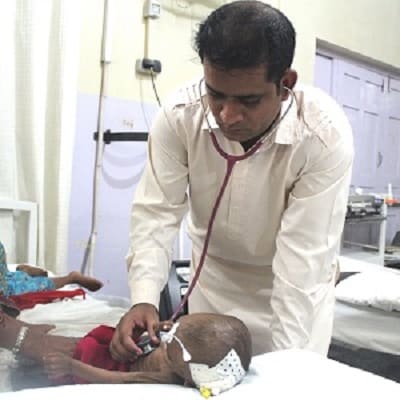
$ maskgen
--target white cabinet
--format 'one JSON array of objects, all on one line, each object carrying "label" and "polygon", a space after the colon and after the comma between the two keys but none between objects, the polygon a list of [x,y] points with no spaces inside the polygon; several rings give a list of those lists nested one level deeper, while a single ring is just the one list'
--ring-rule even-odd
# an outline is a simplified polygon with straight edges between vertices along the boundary
[{"label": "white cabinet", "polygon": [[[386,71],[327,52],[322,51],[316,55],[315,72],[315,85],[330,94],[342,106],[348,117],[353,129],[355,156],[351,184],[352,188],[361,187],[365,192],[378,193],[385,193],[390,182],[395,197],[400,198],[400,78]],[[346,227],[345,232],[346,236],[350,234],[354,240],[375,245],[379,240],[379,224],[366,224],[362,227],[357,228],[357,233],[348,231],[356,227]],[[400,210],[389,208],[388,213],[386,242],[391,243],[395,232],[400,231]]]},{"label": "white cabinet", "polygon": [[379,143],[384,124],[384,89],[385,77],[381,75],[352,64],[342,60],[334,60],[333,64],[334,68],[333,70],[334,76],[332,88],[332,96],[341,104],[347,115],[353,128],[353,132],[355,151],[355,157],[353,166],[352,185],[355,187],[362,187],[374,191],[377,185],[378,170],[382,162],[382,155],[379,149]]},{"label": "white cabinet", "polygon": [[391,182],[394,192],[400,193],[400,80],[388,77],[386,81],[386,88],[384,100],[384,116],[383,129],[380,136],[378,150],[381,155],[381,164],[377,176],[379,189]]},{"label": "white cabinet", "polygon": [[355,152],[355,156],[352,179],[351,183],[353,187],[361,187],[369,191],[382,193],[386,191],[388,183],[392,183],[393,191],[400,193],[400,78],[396,78],[383,71],[374,71],[366,67],[344,59],[317,54],[315,69],[315,85],[326,91],[334,97],[343,108],[349,119],[353,129]]}]

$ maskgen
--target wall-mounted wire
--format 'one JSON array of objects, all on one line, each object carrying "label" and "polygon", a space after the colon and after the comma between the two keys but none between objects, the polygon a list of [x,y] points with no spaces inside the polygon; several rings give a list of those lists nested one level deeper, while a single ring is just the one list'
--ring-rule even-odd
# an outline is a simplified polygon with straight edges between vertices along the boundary
[{"label": "wall-mounted wire", "polygon": [[153,90],[157,101],[159,106],[161,107],[161,102],[158,93],[155,83],[154,74],[153,68],[150,68],[150,73],[152,84]]}]

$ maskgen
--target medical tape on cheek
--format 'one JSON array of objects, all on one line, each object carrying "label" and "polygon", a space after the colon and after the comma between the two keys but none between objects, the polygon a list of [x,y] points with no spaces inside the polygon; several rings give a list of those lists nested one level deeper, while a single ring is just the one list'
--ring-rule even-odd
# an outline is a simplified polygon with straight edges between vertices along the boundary
[{"label": "medical tape on cheek", "polygon": [[246,373],[241,363],[240,358],[234,349],[231,349],[228,353],[222,360],[213,367],[209,367],[205,364],[189,363],[191,374],[193,381],[200,390],[202,394],[206,392],[212,395],[217,395],[222,392],[230,389],[242,380]]}]

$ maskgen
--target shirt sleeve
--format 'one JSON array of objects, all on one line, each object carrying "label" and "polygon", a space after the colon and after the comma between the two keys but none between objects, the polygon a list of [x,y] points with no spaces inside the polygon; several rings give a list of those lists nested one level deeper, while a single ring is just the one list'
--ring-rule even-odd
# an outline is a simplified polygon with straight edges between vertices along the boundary
[{"label": "shirt sleeve", "polygon": [[[347,205],[353,155],[353,146],[351,140],[351,128],[349,128],[337,143],[328,145],[316,135],[306,141],[308,159],[289,195],[287,207],[282,217],[281,225],[276,242],[277,249],[273,262],[274,281],[271,299],[272,315],[271,322],[272,350],[292,348],[310,348],[313,341],[313,330],[316,320],[315,316],[325,298],[333,292],[335,269],[334,261],[342,233]],[[333,317],[333,310],[326,310],[330,322]]]},{"label": "shirt sleeve", "polygon": [[163,108],[158,114],[154,121],[148,141],[148,156],[144,172],[136,190],[131,216],[130,239],[130,248],[126,258],[128,270],[129,287],[133,304],[144,303],[152,304],[158,309],[160,293],[167,281],[171,261],[173,246],[180,224],[187,209],[187,197],[186,193],[188,182],[187,151],[183,138],[179,134],[180,130],[174,109]]}]

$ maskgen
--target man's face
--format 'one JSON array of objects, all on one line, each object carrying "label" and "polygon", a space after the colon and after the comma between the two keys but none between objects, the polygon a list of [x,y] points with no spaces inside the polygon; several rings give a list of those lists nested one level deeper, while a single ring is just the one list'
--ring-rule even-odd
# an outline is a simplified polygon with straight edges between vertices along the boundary
[{"label": "man's face", "polygon": [[241,69],[225,70],[214,66],[205,60],[204,63],[204,77],[208,98],[209,106],[216,121],[222,132],[227,139],[235,141],[243,142],[259,135],[265,131],[271,124],[276,117],[281,107],[281,93],[278,94],[276,83],[266,81],[266,69],[265,65],[254,67]]}]

